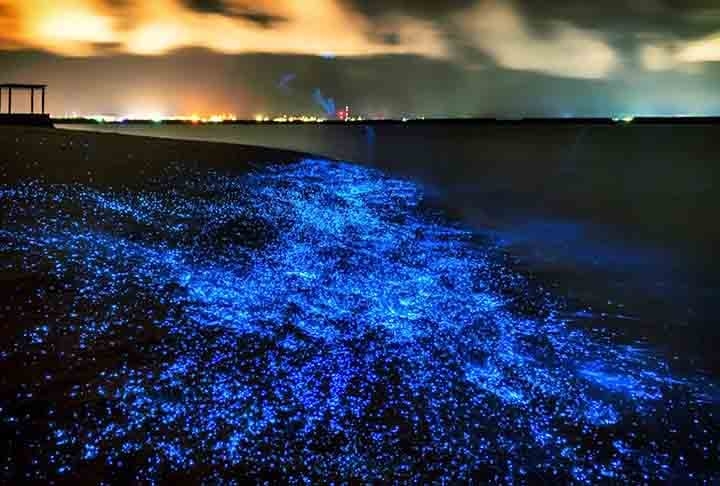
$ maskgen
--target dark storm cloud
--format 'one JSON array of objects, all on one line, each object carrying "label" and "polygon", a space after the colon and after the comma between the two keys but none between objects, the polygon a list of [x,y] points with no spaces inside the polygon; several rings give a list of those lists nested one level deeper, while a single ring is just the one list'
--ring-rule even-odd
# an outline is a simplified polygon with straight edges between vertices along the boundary
[{"label": "dark storm cloud", "polygon": [[398,34],[396,33],[389,33],[383,35],[382,40],[385,44],[392,45],[399,45],[400,43],[400,39]]},{"label": "dark storm cloud", "polygon": [[720,4],[715,0],[676,1],[672,0],[604,0],[600,2],[580,2],[569,0],[548,1],[540,0],[519,0],[514,3],[526,17],[537,24],[552,20],[568,21],[581,27],[592,28],[623,35],[633,36],[639,34],[652,33],[681,38],[702,36],[720,28],[720,24],[713,25],[702,21],[703,17],[720,11]]},{"label": "dark storm cloud", "polygon": [[235,18],[240,18],[249,21],[265,28],[269,28],[278,23],[287,21],[287,18],[266,13],[259,10],[241,6],[239,7],[223,0],[183,0],[186,6],[194,11],[202,13],[226,15]]},{"label": "dark storm cloud", "polygon": [[237,17],[239,17],[257,24],[265,28],[269,28],[278,23],[287,21],[288,19],[284,17],[279,16],[275,16],[260,12],[248,11],[246,12],[238,12],[234,14]]},{"label": "dark storm cloud", "polygon": [[[455,60],[467,68],[496,65],[520,71],[531,71],[573,78],[603,78],[627,75],[626,70],[703,70],[702,65],[720,60],[720,42],[711,36],[720,34],[720,3],[715,0],[604,0],[600,2],[579,2],[575,0],[451,0],[445,2],[400,0],[344,0],[354,9],[368,16],[381,26],[386,14],[397,14],[430,20],[443,29],[445,39],[455,52]],[[380,30],[369,32],[377,41],[392,43],[392,33]],[[473,60],[479,53],[487,58],[480,64]]]},{"label": "dark storm cloud", "polygon": [[472,6],[475,0],[445,0],[441,1],[429,0],[345,0],[349,6],[371,17],[380,17],[385,15],[389,12],[402,13],[410,15],[434,19],[452,14],[462,9]]},{"label": "dark storm cloud", "polygon": [[[720,3],[716,0],[606,0],[594,2],[586,2],[574,0],[515,0],[507,3],[517,9],[531,25],[541,33],[555,22],[568,22],[582,28],[595,29],[607,33],[611,40],[619,44],[631,44],[639,37],[648,36],[669,39],[690,39],[720,31]],[[373,18],[379,18],[391,11],[440,21],[482,2],[484,0],[346,0],[351,7]]]},{"label": "dark storm cloud", "polygon": [[187,7],[196,11],[204,13],[212,13],[229,14],[230,12],[228,8],[223,0],[183,0]]}]

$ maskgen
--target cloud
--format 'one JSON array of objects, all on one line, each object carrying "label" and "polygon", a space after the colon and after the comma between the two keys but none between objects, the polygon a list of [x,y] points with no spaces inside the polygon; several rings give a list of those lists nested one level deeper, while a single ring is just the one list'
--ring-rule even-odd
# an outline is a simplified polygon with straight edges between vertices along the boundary
[{"label": "cloud", "polygon": [[684,71],[697,72],[697,65],[709,62],[720,62],[720,32],[699,39],[646,44],[640,48],[640,62],[648,71],[680,70]]},{"label": "cloud", "polygon": [[114,29],[113,18],[91,0],[73,0],[63,1],[41,0],[24,0],[20,1],[0,0],[0,6],[4,11],[3,17],[6,22],[11,23],[11,27],[4,29],[4,35],[12,41],[13,45],[8,46],[4,43],[1,47],[40,47],[45,44],[55,52],[71,52],[76,55],[90,55],[93,51],[92,44],[105,44],[118,42],[118,38]]},{"label": "cloud", "polygon": [[647,45],[640,48],[640,57],[642,65],[648,70],[653,71],[662,71],[672,69],[676,67],[678,63],[675,55],[669,47],[658,45]]},{"label": "cloud", "polygon": [[[442,34],[431,22],[407,16],[388,16],[373,20],[346,6],[342,0],[256,0],[249,9],[245,0],[203,1],[175,0],[155,0],[151,2],[140,0],[0,0],[0,7],[10,11],[14,21],[9,33],[0,38],[0,48],[33,47],[68,56],[82,56],[99,55],[106,51],[94,49],[96,45],[119,45],[122,52],[144,55],[159,55],[175,49],[190,47],[202,47],[225,53],[286,53],[322,55],[330,52],[337,56],[361,56],[383,54],[411,54],[434,58],[448,57],[448,48]],[[393,32],[396,42],[386,43],[371,34],[379,27]]]},{"label": "cloud", "polygon": [[472,45],[492,57],[499,65],[508,69],[537,72],[561,77],[595,79],[608,77],[619,64],[617,53],[601,36],[592,31],[580,29],[565,21],[555,21],[550,23],[550,32],[543,36],[532,30],[529,24],[509,2],[500,0],[486,0],[478,3],[472,7],[455,15],[455,21]]},{"label": "cloud", "polygon": [[685,43],[679,51],[677,55],[679,60],[683,62],[695,63],[702,62],[720,62],[720,32],[713,35],[697,40]]},{"label": "cloud", "polygon": [[223,13],[230,14],[231,10],[226,4],[225,0],[183,0],[184,4],[188,6],[191,9],[204,13]]},{"label": "cloud", "polygon": [[265,12],[248,7],[244,5],[240,6],[226,0],[183,0],[185,5],[191,9],[201,13],[221,14],[227,16],[241,18],[255,23],[262,27],[270,27],[281,22],[288,21],[285,17],[269,14]]}]

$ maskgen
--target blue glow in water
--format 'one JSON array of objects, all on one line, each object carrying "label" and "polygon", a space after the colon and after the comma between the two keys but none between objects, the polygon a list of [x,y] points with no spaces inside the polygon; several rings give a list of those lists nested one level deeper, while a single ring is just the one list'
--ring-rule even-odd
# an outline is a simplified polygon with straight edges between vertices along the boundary
[{"label": "blue glow in water", "polygon": [[[365,168],[316,159],[294,164],[264,167],[244,176],[192,172],[177,167],[142,191],[102,191],[82,186],[17,185],[0,190],[5,213],[0,241],[3,271],[46,276],[58,289],[37,287],[37,299],[46,303],[35,326],[32,311],[20,320],[27,328],[3,346],[3,359],[36,364],[51,355],[59,363],[50,378],[24,385],[12,404],[2,403],[5,424],[22,434],[27,420],[47,422],[49,434],[32,450],[40,464],[51,464],[60,475],[80,471],[97,461],[120,470],[130,462],[137,478],[153,481],[172,471],[211,479],[270,475],[293,480],[433,478],[447,481],[480,478],[511,482],[536,477],[593,482],[609,478],[621,481],[718,473],[679,461],[670,434],[679,429],[702,461],[716,453],[711,415],[700,398],[708,384],[700,378],[674,376],[663,361],[640,347],[616,344],[608,336],[575,329],[561,319],[558,301],[510,269],[494,245],[426,208],[419,187]],[[23,403],[32,403],[36,392],[73,417],[69,420],[19,414]],[[29,468],[32,478],[47,478],[48,467]]]}]

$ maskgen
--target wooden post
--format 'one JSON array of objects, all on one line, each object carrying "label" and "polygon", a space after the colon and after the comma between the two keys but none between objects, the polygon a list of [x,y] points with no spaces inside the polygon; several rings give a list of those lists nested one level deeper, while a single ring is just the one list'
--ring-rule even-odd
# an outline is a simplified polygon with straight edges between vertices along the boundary
[{"label": "wooden post", "polygon": [[44,116],[45,112],[45,92],[46,88],[44,86],[42,89],[42,97],[41,101],[42,113]]},{"label": "wooden post", "polygon": [[30,88],[31,106],[31,114],[34,114],[34,88]]},{"label": "wooden post", "polygon": [[8,110],[8,114],[11,114],[12,112],[12,88],[8,88],[9,96],[8,103],[9,105]]},{"label": "wooden post", "polygon": [[2,87],[0,87],[0,115],[2,112],[2,97],[3,91]]}]

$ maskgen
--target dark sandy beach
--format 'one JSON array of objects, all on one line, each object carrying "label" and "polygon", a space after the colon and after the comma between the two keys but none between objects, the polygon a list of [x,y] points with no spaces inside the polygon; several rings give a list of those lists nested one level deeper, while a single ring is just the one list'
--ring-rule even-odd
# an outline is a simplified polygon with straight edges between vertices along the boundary
[{"label": "dark sandy beach", "polygon": [[0,127],[0,144],[2,152],[0,183],[12,183],[24,178],[35,178],[51,184],[86,183],[101,186],[117,186],[127,184],[141,184],[161,172],[169,163],[187,161],[202,168],[230,169],[236,171],[245,170],[250,162],[286,162],[296,160],[302,157],[301,153],[280,150],[230,144],[170,140],[157,138],[69,131],[52,129],[12,127]]},{"label": "dark sandy beach", "polygon": [[[702,306],[683,316],[697,295],[673,270],[659,272],[667,255],[588,238],[571,223],[472,226],[449,214],[453,206],[410,179],[392,177],[377,169],[273,149],[81,132],[2,127],[0,135],[0,477],[4,482],[240,482],[245,479],[291,482],[429,482],[585,483],[718,480],[718,389],[710,343],[698,344],[713,321]],[[663,320],[659,301],[678,314]]]}]

